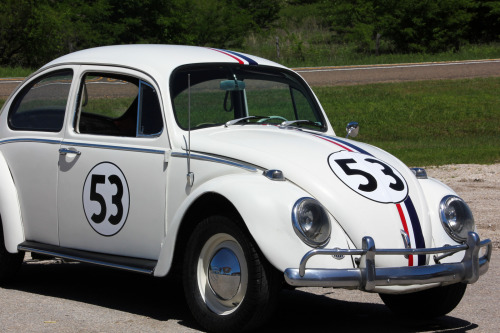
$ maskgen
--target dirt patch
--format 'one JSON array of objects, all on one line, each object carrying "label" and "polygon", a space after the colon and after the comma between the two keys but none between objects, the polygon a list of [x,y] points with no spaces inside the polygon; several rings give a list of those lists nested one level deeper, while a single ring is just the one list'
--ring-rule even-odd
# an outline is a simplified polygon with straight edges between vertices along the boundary
[{"label": "dirt patch", "polygon": [[492,240],[494,248],[500,248],[500,227],[499,223],[500,209],[500,164],[487,165],[471,164],[459,164],[455,165],[448,165],[436,167],[433,166],[425,168],[429,176],[440,180],[449,186],[459,194],[469,205],[473,212],[477,228],[481,239],[488,238]]}]

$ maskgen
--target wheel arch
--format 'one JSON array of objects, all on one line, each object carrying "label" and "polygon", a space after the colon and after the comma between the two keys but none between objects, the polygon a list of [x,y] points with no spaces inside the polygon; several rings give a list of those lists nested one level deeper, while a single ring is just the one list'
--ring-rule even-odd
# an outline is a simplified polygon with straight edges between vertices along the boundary
[{"label": "wheel arch", "polygon": [[238,211],[231,201],[219,193],[213,192],[206,192],[196,199],[189,207],[183,217],[178,230],[175,244],[172,265],[172,269],[176,274],[181,269],[182,263],[182,257],[179,253],[185,253],[186,246],[189,238],[192,232],[203,219],[215,215],[222,215],[230,218],[249,235],[248,229],[243,221],[243,219]]},{"label": "wheel arch", "polygon": [[275,182],[261,176],[248,175],[228,175],[214,179],[201,185],[190,193],[184,201],[177,207],[173,217],[167,223],[167,233],[162,245],[158,262],[154,272],[154,276],[164,276],[171,271],[172,264],[182,260],[182,248],[194,226],[206,216],[220,214],[231,217],[255,242],[259,250],[274,267],[282,271],[287,267],[298,262],[309,248],[299,240],[292,228],[291,213],[293,205],[298,198],[306,196],[305,192],[290,182]]},{"label": "wheel arch", "polygon": [[2,153],[0,152],[0,221],[3,231],[5,246],[8,252],[13,253],[18,253],[17,246],[25,240],[24,231],[19,200],[17,190],[9,167]]}]

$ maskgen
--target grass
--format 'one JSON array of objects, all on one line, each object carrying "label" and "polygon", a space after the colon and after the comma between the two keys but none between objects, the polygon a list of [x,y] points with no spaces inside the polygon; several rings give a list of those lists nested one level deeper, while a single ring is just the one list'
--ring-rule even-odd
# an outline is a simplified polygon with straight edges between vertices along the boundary
[{"label": "grass", "polygon": [[[490,164],[500,162],[500,78],[424,81],[400,83],[389,83],[353,86],[315,87],[314,90],[321,102],[338,136],[344,136],[346,124],[350,121],[359,121],[361,130],[357,140],[375,145],[395,155],[410,166],[421,166],[468,163]],[[0,99],[0,107],[6,102]]]},{"label": "grass", "polygon": [[341,87],[318,87],[314,89],[338,135],[344,135],[345,125],[350,121],[359,121],[361,130],[357,140],[372,144],[390,152],[400,158],[408,165],[418,166],[468,163],[500,163],[500,95],[500,78],[481,79],[447,80],[381,84]]},{"label": "grass", "polygon": [[35,71],[34,69],[19,67],[0,67],[0,78],[22,77],[25,77],[29,75]]},{"label": "grass", "polygon": [[[500,59],[500,43],[495,43],[483,45],[465,45],[457,52],[449,51],[436,54],[425,54],[421,53],[407,54],[398,54],[385,51],[378,56],[368,52],[359,52],[354,44],[334,44],[330,42],[331,32],[319,25],[314,20],[307,21],[297,30],[276,29],[273,34],[261,35],[250,33],[246,39],[243,48],[236,50],[271,60],[292,68],[303,67],[384,64],[447,61],[475,60],[484,59]],[[0,67],[0,78],[15,77],[25,77],[34,72],[34,69],[15,67]],[[277,36],[279,38],[280,56],[277,56],[276,41]]]},{"label": "grass", "polygon": [[[271,60],[292,68],[303,67],[360,65],[406,63],[492,59],[500,59],[500,43],[495,43],[484,45],[465,45],[457,52],[450,51],[434,54],[415,53],[411,54],[398,54],[385,51],[378,56],[372,53],[358,52],[355,44],[333,44],[329,42],[330,32],[318,26],[313,21],[304,25],[314,27],[309,30],[302,28],[296,31],[284,30],[276,30],[274,34],[264,35],[249,34],[243,47],[236,50]],[[0,67],[0,78],[15,77],[25,77],[34,72],[34,69],[15,67]],[[280,56],[277,56],[276,41],[277,36],[279,38]]]}]

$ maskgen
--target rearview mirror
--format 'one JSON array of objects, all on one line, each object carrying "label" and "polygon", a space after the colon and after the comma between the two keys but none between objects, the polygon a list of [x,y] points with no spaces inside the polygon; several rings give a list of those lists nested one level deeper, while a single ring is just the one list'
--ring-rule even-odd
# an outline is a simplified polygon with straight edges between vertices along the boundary
[{"label": "rearview mirror", "polygon": [[220,88],[221,90],[230,91],[241,91],[245,89],[245,85],[246,86],[244,81],[236,80],[226,80],[220,82]]}]

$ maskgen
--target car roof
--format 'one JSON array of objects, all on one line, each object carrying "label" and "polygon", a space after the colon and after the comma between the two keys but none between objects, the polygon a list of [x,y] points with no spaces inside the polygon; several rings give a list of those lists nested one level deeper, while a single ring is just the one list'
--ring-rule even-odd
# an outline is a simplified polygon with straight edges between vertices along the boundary
[{"label": "car roof", "polygon": [[205,47],[173,45],[147,44],[148,45],[135,44],[133,45],[124,45],[106,46],[88,49],[68,54],[58,58],[43,66],[41,69],[62,64],[92,64],[109,65],[133,68],[148,72],[154,71],[164,73],[169,72],[179,66],[186,64],[209,63],[231,63],[247,65],[263,65],[283,67],[283,66],[269,60],[243,53],[220,49]]}]

